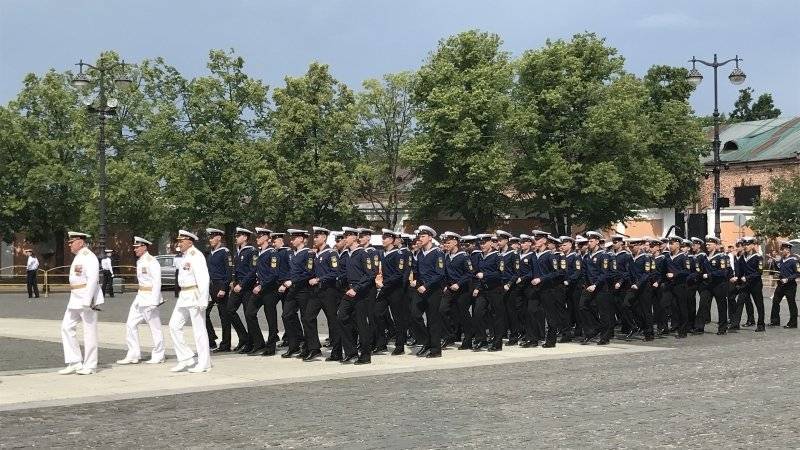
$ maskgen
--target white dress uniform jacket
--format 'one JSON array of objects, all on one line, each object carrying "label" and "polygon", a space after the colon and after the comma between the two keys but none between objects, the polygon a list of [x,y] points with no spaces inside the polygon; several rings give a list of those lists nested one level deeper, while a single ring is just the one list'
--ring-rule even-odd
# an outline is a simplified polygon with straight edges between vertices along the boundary
[{"label": "white dress uniform jacket", "polygon": [[156,258],[148,253],[144,253],[137,261],[137,269],[138,289],[137,294],[134,300],[134,305],[141,307],[150,306],[158,306],[161,302],[161,266]]},{"label": "white dress uniform jacket", "polygon": [[206,308],[210,299],[209,295],[210,279],[204,255],[197,249],[193,247],[186,252],[179,268],[178,279],[178,283],[181,289],[176,307],[190,307],[192,306]]},{"label": "white dress uniform jacket", "polygon": [[185,254],[178,273],[178,283],[181,288],[178,299],[169,323],[170,332],[179,364],[174,370],[183,367],[193,365],[195,352],[186,344],[182,328],[188,323],[191,323],[194,338],[197,357],[196,364],[193,370],[206,370],[211,368],[210,350],[205,321],[205,311],[210,299],[209,295],[210,279],[204,255],[197,248],[191,247]]},{"label": "white dress uniform jacket", "polygon": [[[87,248],[82,248],[75,256],[71,265],[69,274],[70,290],[70,299],[62,321],[61,328],[62,342],[64,351],[65,363],[69,365],[82,363],[82,368],[93,370],[97,368],[98,352],[97,325],[97,311],[91,308],[104,302],[102,291],[99,287],[99,262],[96,256]],[[82,356],[76,332],[77,325],[83,322],[84,346],[84,353]]]},{"label": "white dress uniform jacket", "polygon": [[137,361],[141,359],[141,355],[138,328],[139,324],[146,322],[150,328],[153,340],[153,349],[151,355],[151,362],[159,362],[164,360],[164,344],[161,326],[160,314],[158,306],[161,302],[161,267],[157,259],[148,253],[144,253],[137,261],[137,271],[138,289],[137,294],[130,308],[126,325],[126,342],[128,351],[125,359],[129,361]]},{"label": "white dress uniform jacket", "polygon": [[102,291],[99,287],[99,262],[96,256],[87,248],[82,248],[75,256],[71,265],[69,274],[70,292],[70,297],[67,309],[78,309],[104,304],[104,299]]}]

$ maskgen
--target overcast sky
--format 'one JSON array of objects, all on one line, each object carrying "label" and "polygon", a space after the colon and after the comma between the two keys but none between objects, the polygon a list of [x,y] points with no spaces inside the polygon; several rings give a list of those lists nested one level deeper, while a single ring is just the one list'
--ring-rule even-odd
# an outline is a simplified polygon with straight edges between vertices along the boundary
[{"label": "overcast sky", "polygon": [[[329,64],[338,79],[357,89],[362,80],[391,72],[416,69],[441,38],[473,27],[501,35],[506,49],[516,56],[525,50],[542,46],[546,39],[566,38],[588,29],[601,35],[626,58],[626,69],[640,76],[653,64],[684,65],[693,55],[710,61],[715,51],[725,60],[739,53],[749,86],[758,93],[770,92],[785,115],[800,115],[800,59],[797,48],[800,41],[800,0],[764,1],[562,1],[438,0],[353,1],[163,0],[0,0],[0,103],[5,104],[18,93],[25,73],[69,69],[80,58],[93,61],[103,49],[115,49],[129,62],[161,56],[189,77],[204,73],[209,48],[233,48],[246,59],[246,72],[272,86],[281,85],[284,75],[300,75],[313,60]],[[698,114],[709,114],[713,108],[712,70],[703,68],[706,79],[691,99]],[[721,68],[720,111],[730,112],[738,91],[726,80],[731,67]]]}]

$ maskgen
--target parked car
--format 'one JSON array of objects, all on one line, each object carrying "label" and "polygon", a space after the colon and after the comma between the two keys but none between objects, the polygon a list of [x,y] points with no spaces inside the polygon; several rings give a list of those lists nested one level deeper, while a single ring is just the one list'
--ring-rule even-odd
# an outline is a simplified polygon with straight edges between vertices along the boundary
[{"label": "parked car", "polygon": [[166,288],[173,289],[175,284],[175,276],[174,259],[174,255],[171,254],[167,255],[159,255],[155,257],[159,263],[161,267],[161,282],[162,290]]}]

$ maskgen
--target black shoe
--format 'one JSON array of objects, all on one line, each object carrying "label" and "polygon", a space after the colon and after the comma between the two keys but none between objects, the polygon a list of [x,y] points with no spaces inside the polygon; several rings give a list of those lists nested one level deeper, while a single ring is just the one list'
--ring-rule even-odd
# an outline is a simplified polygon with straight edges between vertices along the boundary
[{"label": "black shoe", "polygon": [[464,340],[466,341],[462,341],[461,345],[456,349],[460,350],[468,350],[472,349],[473,345],[472,341],[470,340]]},{"label": "black shoe", "polygon": [[415,355],[419,357],[425,357],[431,350],[429,346],[423,346],[417,351]]},{"label": "black shoe", "polygon": [[230,352],[232,351],[230,347],[228,346],[220,346],[211,351],[213,352],[211,353],[219,353]]},{"label": "black shoe", "polygon": [[482,349],[487,347],[488,346],[488,342],[484,340],[483,341],[479,341],[475,343],[473,347],[473,351],[479,351]]},{"label": "black shoe", "polygon": [[607,339],[602,339],[597,342],[597,345],[607,345],[611,342]]},{"label": "black shoe", "polygon": [[730,332],[736,332],[740,331],[740,326],[729,326],[727,330]]},{"label": "black shoe", "polygon": [[369,364],[371,363],[371,359],[368,355],[367,357],[361,356],[363,357],[359,357],[354,363],[356,365],[360,365]]},{"label": "black shoe", "polygon": [[785,329],[794,329],[798,328],[798,325],[795,323],[789,323],[786,325],[782,327]]},{"label": "black shoe", "polygon": [[273,346],[268,346],[261,354],[261,356],[274,356],[276,353],[276,348]]},{"label": "black shoe", "polygon": [[301,352],[300,348],[296,348],[292,349],[289,349],[284,353],[280,356],[283,358],[289,358],[293,357],[297,355]]},{"label": "black shoe", "polygon": [[511,338],[507,341],[506,345],[511,346],[517,345],[519,341],[518,340],[517,338]]},{"label": "black shoe", "polygon": [[700,335],[704,334],[704,329],[698,329],[696,328],[692,330],[691,334],[694,335]]},{"label": "black shoe", "polygon": [[325,361],[331,362],[332,361],[342,361],[342,359],[343,359],[341,355],[336,355],[332,354],[326,358]]},{"label": "black shoe", "polygon": [[493,352],[502,351],[502,346],[495,346],[493,345],[488,348],[489,353],[490,352]]},{"label": "black shoe", "polygon": [[351,355],[346,355],[340,362],[344,364],[350,363],[355,361],[355,360],[359,359],[359,355],[355,353]]},{"label": "black shoe", "polygon": [[442,343],[441,348],[444,349],[455,343],[455,340],[451,338],[445,338]]},{"label": "black shoe", "polygon": [[382,345],[373,349],[372,354],[382,354],[388,351],[388,347],[386,345]]},{"label": "black shoe", "polygon": [[683,339],[687,337],[688,336],[684,333],[680,333],[676,335],[676,339]]},{"label": "black shoe", "polygon": [[215,340],[210,340],[209,343],[209,347],[212,351],[213,350],[217,348],[217,344]]},{"label": "black shoe", "polygon": [[246,354],[249,356],[256,356],[261,354],[266,350],[266,346],[260,346],[262,347],[254,348],[249,352]]},{"label": "black shoe", "polygon": [[310,350],[303,359],[304,363],[305,362],[315,361],[318,357],[322,356],[322,354],[320,350],[314,349],[315,350]]},{"label": "black shoe", "polygon": [[239,352],[239,351],[247,346],[247,343],[245,342],[239,342],[236,347],[231,351],[235,352]]},{"label": "black shoe", "polygon": [[391,353],[392,356],[404,355],[405,354],[405,350],[404,347],[395,347],[395,348]]},{"label": "black shoe", "polygon": [[759,324],[754,331],[757,332],[764,332],[765,330],[765,325],[763,324]]},{"label": "black shoe", "polygon": [[745,327],[751,327],[756,325],[755,322],[748,321],[742,326]]},{"label": "black shoe", "polygon": [[253,346],[251,345],[245,345],[238,350],[238,353],[241,354],[247,354],[249,353],[253,350]]},{"label": "black shoe", "polygon": [[644,338],[644,340],[649,342],[650,341],[654,341],[654,339],[655,339],[653,335],[646,335]]},{"label": "black shoe", "polygon": [[780,326],[780,323],[778,322],[771,322],[767,325],[770,327],[775,327]]},{"label": "black shoe", "polygon": [[424,357],[429,358],[438,358],[442,356],[442,355],[441,351],[431,351]]},{"label": "black shoe", "polygon": [[721,329],[719,329],[716,333],[716,335],[722,336],[727,334],[727,329],[723,328]]},{"label": "black shoe", "polygon": [[331,345],[330,338],[326,338],[323,343],[323,347],[327,348],[331,347]]},{"label": "black shoe", "polygon": [[634,329],[630,331],[625,335],[624,339],[628,341],[634,338],[639,331],[639,329]]},{"label": "black shoe", "polygon": [[308,356],[308,355],[310,352],[311,351],[305,348],[301,348],[300,352],[295,356],[295,357],[299,359],[303,359]]},{"label": "black shoe", "polygon": [[542,348],[554,348],[556,347],[556,343],[554,342],[545,342],[542,346]]},{"label": "black shoe", "polygon": [[284,340],[281,340],[277,345],[278,348],[288,347],[288,342]]}]

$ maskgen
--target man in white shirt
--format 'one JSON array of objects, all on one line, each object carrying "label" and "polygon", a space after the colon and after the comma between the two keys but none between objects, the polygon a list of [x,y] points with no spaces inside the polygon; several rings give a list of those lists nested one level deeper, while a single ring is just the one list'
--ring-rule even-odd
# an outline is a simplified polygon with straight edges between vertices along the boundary
[{"label": "man in white shirt", "polygon": [[[69,231],[68,236],[68,243],[70,251],[75,255],[71,265],[69,274],[70,294],[69,302],[62,321],[61,331],[66,367],[57,373],[64,375],[75,373],[82,375],[87,375],[95,373],[97,365],[98,354],[97,329],[97,307],[105,301],[98,284],[99,280],[99,263],[97,257],[86,246],[86,240],[89,234]],[[76,334],[76,329],[79,322],[83,322],[83,328],[85,353],[82,357]]]},{"label": "man in white shirt", "polygon": [[39,261],[33,254],[33,250],[29,248],[24,250],[24,252],[27,256],[26,271],[26,279],[28,298],[39,298],[38,286],[36,277],[39,266]]},{"label": "man in white shirt", "polygon": [[[179,230],[177,240],[184,257],[178,276],[178,282],[181,288],[176,305],[169,323],[170,333],[174,344],[178,362],[170,371],[179,372],[186,370],[193,373],[208,372],[211,368],[210,350],[205,321],[205,311],[210,299],[209,295],[210,279],[204,255],[193,245],[199,238],[194,234],[184,230]],[[191,322],[197,356],[197,360],[195,365],[194,353],[185,342],[183,331],[184,324]]]},{"label": "man in white shirt", "polygon": [[125,358],[117,361],[118,365],[137,364],[141,358],[138,330],[139,324],[146,322],[150,328],[153,339],[153,348],[150,359],[146,363],[155,364],[164,362],[164,346],[159,308],[157,307],[162,303],[161,290],[161,267],[157,259],[150,255],[148,251],[152,242],[140,237],[134,236],[133,250],[138,259],[136,264],[138,285],[138,290],[135,298],[130,308],[126,324],[126,340],[128,351]]},{"label": "man in white shirt", "polygon": [[105,249],[105,255],[101,261],[101,268],[103,275],[102,286],[103,294],[108,296],[112,298],[114,297],[113,286],[113,276],[114,276],[111,257],[113,250],[109,249]]}]

